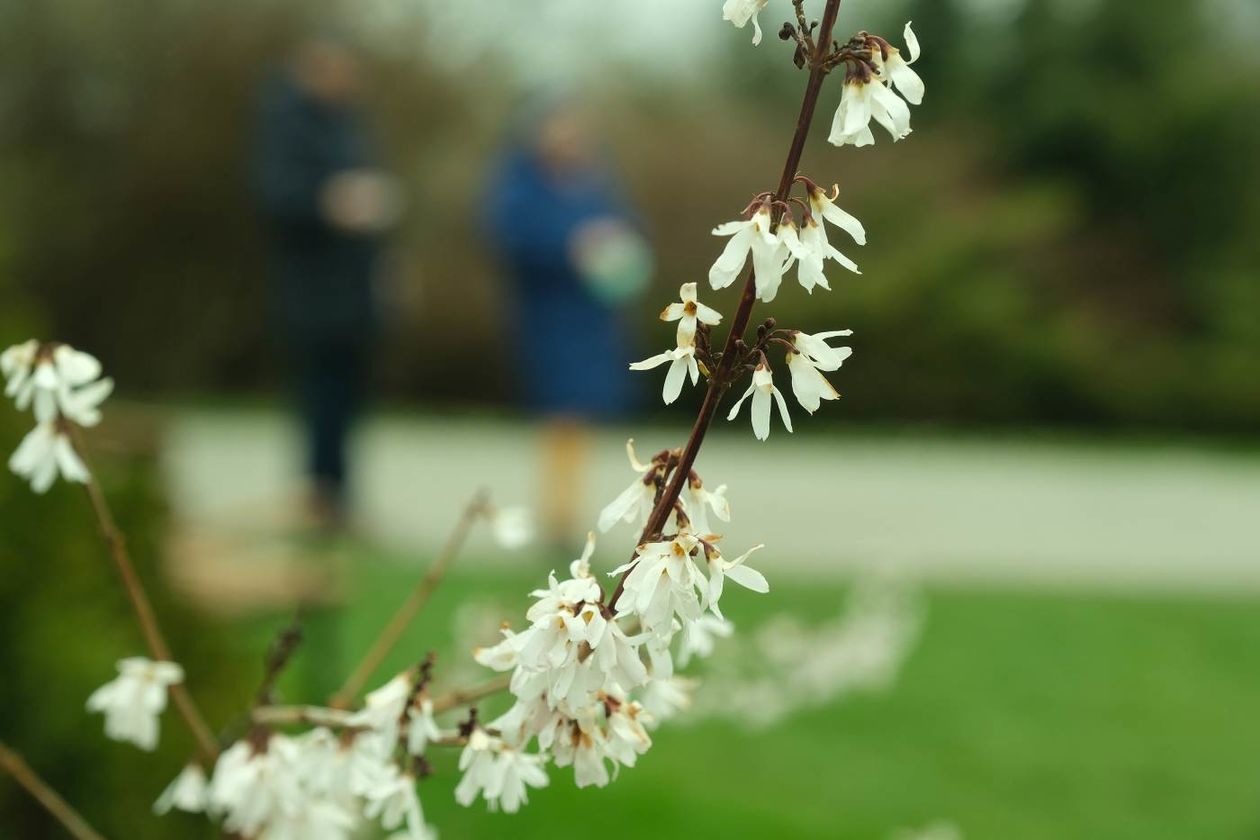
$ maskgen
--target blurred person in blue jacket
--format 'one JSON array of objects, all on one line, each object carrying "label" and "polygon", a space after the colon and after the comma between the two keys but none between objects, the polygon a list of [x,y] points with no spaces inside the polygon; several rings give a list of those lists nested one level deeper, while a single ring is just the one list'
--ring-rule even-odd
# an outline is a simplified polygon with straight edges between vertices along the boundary
[{"label": "blurred person in blue jacket", "polygon": [[486,224],[510,279],[514,309],[513,328],[523,397],[528,408],[542,418],[542,460],[541,515],[544,531],[553,543],[572,545],[582,500],[591,422],[620,418],[634,405],[637,388],[627,368],[633,356],[623,309],[646,288],[652,269],[652,255],[605,159],[595,144],[581,108],[571,98],[549,97],[532,101],[521,117],[485,191]]},{"label": "blurred person in blue jacket", "polygon": [[358,62],[346,44],[331,36],[317,36],[299,44],[287,64],[263,86],[256,128],[254,175],[257,197],[267,223],[271,262],[271,306],[293,381],[307,440],[311,514],[319,526],[335,530],[344,524],[346,515],[347,441],[363,397],[377,324],[373,286],[382,250],[382,235],[397,218],[398,198],[393,182],[379,167],[359,109],[360,75]]}]

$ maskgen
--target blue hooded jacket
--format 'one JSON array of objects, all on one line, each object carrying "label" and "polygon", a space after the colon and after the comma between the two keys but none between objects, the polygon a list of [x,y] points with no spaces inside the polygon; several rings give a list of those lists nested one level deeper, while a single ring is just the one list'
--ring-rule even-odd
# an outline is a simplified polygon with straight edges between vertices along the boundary
[{"label": "blue hooded jacket", "polygon": [[606,172],[596,169],[567,176],[563,182],[549,175],[527,147],[508,150],[495,169],[485,197],[486,225],[511,282],[515,338],[525,402],[532,410],[545,414],[565,414],[593,419],[619,417],[632,407],[637,388],[628,370],[631,350],[621,313],[594,294],[570,259],[570,241],[583,224],[602,218],[634,223]]}]

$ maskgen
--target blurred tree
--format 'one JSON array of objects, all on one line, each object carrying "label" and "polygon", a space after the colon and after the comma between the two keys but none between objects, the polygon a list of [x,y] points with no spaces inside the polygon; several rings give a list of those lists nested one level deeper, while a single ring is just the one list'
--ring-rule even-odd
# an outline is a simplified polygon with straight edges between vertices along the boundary
[{"label": "blurred tree", "polygon": [[[850,23],[900,39],[901,20],[912,18],[926,48],[920,66],[929,88],[909,143],[854,150],[827,147],[825,118],[803,162],[808,172],[842,181],[848,206],[867,222],[872,244],[854,254],[868,275],[835,278],[835,294],[780,297],[775,314],[808,326],[853,325],[861,356],[840,378],[849,416],[901,421],[1040,422],[1246,431],[1260,421],[1260,390],[1246,386],[1260,374],[1260,177],[1257,64],[1243,37],[1225,37],[1214,4],[1172,0],[1155,13],[1142,2],[912,0],[898,8],[855,3]],[[242,170],[253,92],[292,34],[336,15],[332,1],[152,5],[124,0],[105,11],[82,0],[0,6],[0,227],[10,239],[10,269],[46,312],[56,335],[97,350],[129,390],[249,390],[270,383],[259,240]],[[425,18],[392,15],[387,41],[366,40],[382,133],[413,200],[388,301],[395,325],[384,383],[394,395],[481,402],[503,400],[507,373],[493,265],[484,255],[472,190],[519,93],[511,62],[485,46],[473,72],[440,72],[423,52]],[[706,232],[764,184],[794,113],[796,72],[770,33],[752,63],[718,60],[692,87],[657,84],[630,66],[591,80],[635,196],[657,234],[662,296],[703,275],[715,252]],[[458,345],[483,376],[473,383],[454,366],[433,363]],[[730,37],[729,49],[747,53],[747,39]]]}]

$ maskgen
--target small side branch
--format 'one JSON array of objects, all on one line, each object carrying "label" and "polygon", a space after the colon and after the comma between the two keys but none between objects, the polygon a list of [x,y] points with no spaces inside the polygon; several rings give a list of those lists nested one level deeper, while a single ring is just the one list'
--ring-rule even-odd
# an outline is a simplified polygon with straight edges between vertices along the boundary
[{"label": "small side branch", "polygon": [[0,767],[6,771],[64,827],[76,840],[106,840],[103,836],[89,825],[83,817],[25,763],[22,757],[0,740]]},{"label": "small side branch", "polygon": [[437,713],[461,706],[470,704],[508,689],[510,682],[510,676],[504,675],[472,688],[452,691],[433,700],[433,712]]},{"label": "small side branch", "polygon": [[348,708],[424,606],[443,579],[450,566],[461,550],[476,518],[486,510],[489,494],[484,490],[479,490],[468,503],[438,556],[408,598],[398,609],[366,654],[330,701],[330,705],[336,708]]},{"label": "small side branch", "polygon": [[[251,710],[252,723],[268,726],[301,725],[335,728],[346,728],[354,726],[352,720],[354,713],[342,708],[333,708],[310,705],[263,705]],[[510,682],[510,677],[505,675],[470,688],[454,690],[433,699],[433,712],[439,713],[473,703],[506,690]]]},{"label": "small side branch", "polygon": [[352,725],[350,721],[352,713],[343,709],[328,708],[310,705],[293,705],[289,706],[259,706],[251,712],[252,723],[267,726],[299,725],[322,726],[332,728],[344,728]]},{"label": "small side branch", "polygon": [[[110,555],[116,567],[151,655],[156,661],[174,661],[147,594],[127,550],[125,539],[116,524],[106,498],[93,471],[85,487],[101,533]],[[218,747],[212,732],[184,684],[178,683],[170,687],[170,694],[179,713],[189,728],[204,759],[211,765],[218,755]]]}]

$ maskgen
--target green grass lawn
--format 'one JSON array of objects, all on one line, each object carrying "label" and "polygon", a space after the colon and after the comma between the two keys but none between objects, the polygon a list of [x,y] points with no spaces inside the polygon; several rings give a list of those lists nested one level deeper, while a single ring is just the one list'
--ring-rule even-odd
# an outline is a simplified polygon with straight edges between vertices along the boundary
[{"label": "green grass lawn", "polygon": [[[972,840],[1064,840],[1068,838],[1194,840],[1260,838],[1260,603],[1253,600],[1175,600],[1006,591],[931,590],[924,635],[892,690],[806,711],[761,732],[750,732],[721,721],[668,725],[656,732],[654,748],[607,789],[575,790],[569,769],[553,769],[551,786],[532,795],[529,807],[515,816],[487,813],[481,802],[468,810],[454,804],[455,755],[437,758],[438,775],[420,786],[427,812],[446,840],[474,837],[555,838],[562,829],[606,838],[763,837],[886,838],[896,829],[948,818]],[[493,597],[505,606],[503,618],[518,618],[526,602],[522,594],[542,580],[545,569],[495,576],[470,574],[476,559],[464,559],[463,571],[448,580],[385,671],[400,669],[435,647],[448,668],[452,663],[450,624],[455,607],[471,598]],[[417,575],[379,560],[366,560],[340,628],[315,628],[315,633],[339,633],[346,657],[363,650]],[[775,582],[769,597],[733,591],[722,601],[728,615],[747,626],[787,609],[821,620],[839,612],[845,596],[840,587]],[[323,654],[290,676],[290,686],[309,679],[336,680],[346,667]],[[255,642],[281,621],[256,621]]]}]

